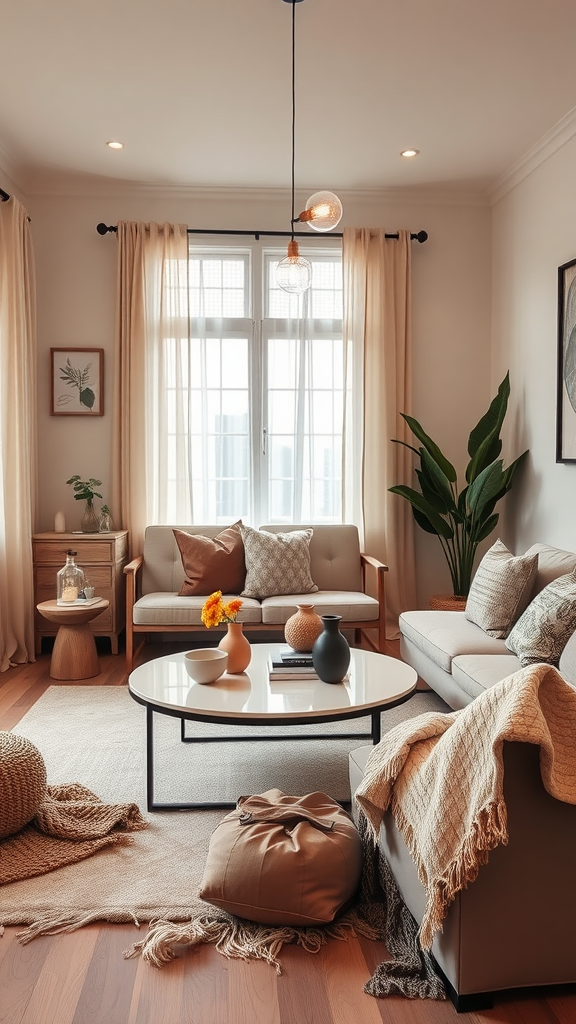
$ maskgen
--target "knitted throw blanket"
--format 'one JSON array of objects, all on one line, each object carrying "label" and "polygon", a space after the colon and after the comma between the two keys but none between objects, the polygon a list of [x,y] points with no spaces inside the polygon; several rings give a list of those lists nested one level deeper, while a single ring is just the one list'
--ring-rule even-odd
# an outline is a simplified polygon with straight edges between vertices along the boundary
[{"label": "knitted throw blanket", "polygon": [[525,667],[484,692],[463,710],[449,714],[435,713],[423,714],[392,729],[372,751],[356,798],[377,837],[384,812],[390,808],[418,869],[419,878],[426,890],[427,904],[420,931],[422,949],[429,949],[454,896],[476,878],[481,865],[487,863],[489,851],[507,840],[507,818],[503,792],[503,741],[527,742],[540,746],[540,767],[544,788],[556,799],[576,805],[576,691],[565,682],[557,670],[546,663]]},{"label": "knitted throw blanket", "polygon": [[136,804],[107,805],[88,789],[79,783],[67,785],[48,786],[44,801],[32,822],[15,834],[0,841],[0,885],[36,876],[84,859],[111,844],[129,844],[133,840],[126,833],[146,828],[147,824]]}]

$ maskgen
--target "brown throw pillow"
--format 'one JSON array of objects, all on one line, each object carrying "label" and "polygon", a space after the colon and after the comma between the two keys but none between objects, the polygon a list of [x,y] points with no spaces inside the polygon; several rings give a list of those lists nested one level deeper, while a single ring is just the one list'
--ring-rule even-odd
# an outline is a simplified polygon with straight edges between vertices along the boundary
[{"label": "brown throw pillow", "polygon": [[174,528],[173,532],[181,554],[183,568],[186,577],[179,592],[179,596],[207,596],[218,590],[227,595],[239,595],[244,587],[246,573],[244,555],[244,548],[239,522],[224,530],[213,539],[199,534],[193,535]]}]

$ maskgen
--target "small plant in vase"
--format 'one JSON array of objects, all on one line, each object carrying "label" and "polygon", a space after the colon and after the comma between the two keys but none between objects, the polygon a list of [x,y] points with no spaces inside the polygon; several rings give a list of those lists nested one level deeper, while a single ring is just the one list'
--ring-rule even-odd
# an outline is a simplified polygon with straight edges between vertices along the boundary
[{"label": "small plant in vase", "polygon": [[99,528],[98,519],[93,503],[94,497],[102,498],[102,494],[94,488],[101,486],[102,481],[94,478],[85,481],[81,480],[79,475],[75,475],[66,481],[67,485],[73,486],[75,500],[85,501],[86,505],[82,515],[81,524],[82,531],[90,533],[97,532]]},{"label": "small plant in vase", "polygon": [[109,533],[114,529],[110,510],[107,504],[102,504],[99,519],[99,533]]},{"label": "small plant in vase", "polygon": [[243,632],[242,623],[236,621],[238,613],[243,603],[241,599],[234,598],[227,602],[222,601],[222,591],[216,591],[208,597],[202,608],[201,619],[204,625],[208,628],[219,626],[223,624],[227,624],[227,632],[217,646],[228,653],[227,674],[235,674],[244,672],[251,660],[251,649],[250,644]]}]

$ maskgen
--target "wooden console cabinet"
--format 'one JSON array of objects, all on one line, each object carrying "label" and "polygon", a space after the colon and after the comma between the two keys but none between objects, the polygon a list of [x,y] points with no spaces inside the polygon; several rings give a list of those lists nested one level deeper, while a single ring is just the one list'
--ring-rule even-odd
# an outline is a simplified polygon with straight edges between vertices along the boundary
[{"label": "wooden console cabinet", "polygon": [[77,551],[76,564],[82,568],[98,596],[108,600],[109,606],[90,623],[94,634],[110,637],[112,653],[118,654],[118,637],[125,624],[125,579],[123,570],[128,558],[128,531],[115,531],[107,534],[37,533],[32,537],[33,551],[35,608],[35,641],[36,653],[40,653],[43,636],[54,636],[57,628],[38,613],[36,607],[39,603],[56,598],[56,575],[65,563],[67,550]]}]

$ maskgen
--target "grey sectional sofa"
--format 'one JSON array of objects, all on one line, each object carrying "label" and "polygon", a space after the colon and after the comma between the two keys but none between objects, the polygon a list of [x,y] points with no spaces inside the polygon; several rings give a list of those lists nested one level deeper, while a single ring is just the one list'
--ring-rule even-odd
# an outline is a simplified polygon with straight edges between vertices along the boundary
[{"label": "grey sectional sofa", "polygon": [[[573,860],[576,843],[576,807],[553,799],[545,790],[541,779],[538,748],[524,743],[504,743],[504,793],[508,816],[509,843],[495,848],[473,884],[459,893],[449,908],[442,930],[435,936],[431,951],[448,984],[449,993],[459,1012],[492,1005],[493,993],[510,988],[576,983],[576,945],[573,934],[576,906]],[[488,636],[460,612],[416,611],[403,614],[400,621],[402,656],[453,710],[464,707],[485,689],[520,668],[518,659],[506,649],[504,642]],[[380,831],[379,844],[389,863],[403,899],[417,922],[421,921],[425,906],[425,891],[417,875],[415,864],[390,812],[386,812]],[[576,554],[543,545],[534,545],[540,557],[533,594],[576,566]],[[559,669],[567,683],[576,688],[576,634],[572,635],[560,657]],[[364,746],[349,754],[351,794],[360,784],[371,748]],[[417,695],[410,701],[419,715]]]},{"label": "grey sectional sofa", "polygon": [[[374,650],[385,651],[385,575],[387,567],[374,557],[361,552],[357,527],[347,524],[305,526],[267,525],[259,528],[272,533],[312,529],[310,544],[310,574],[319,591],[309,594],[292,594],[268,597],[261,601],[245,597],[238,616],[247,634],[264,631],[280,631],[299,603],[312,603],[318,614],[338,614],[342,616],[341,628],[354,630],[356,642],[360,643],[361,633]],[[128,672],[132,667],[137,639],[144,640],[148,634],[207,632],[200,618],[205,596],[180,597],[179,593],[184,577],[181,556],[173,534],[174,529],[213,538],[222,532],[223,526],[151,526],[146,529],[143,552],[126,566],[126,656]]]}]

